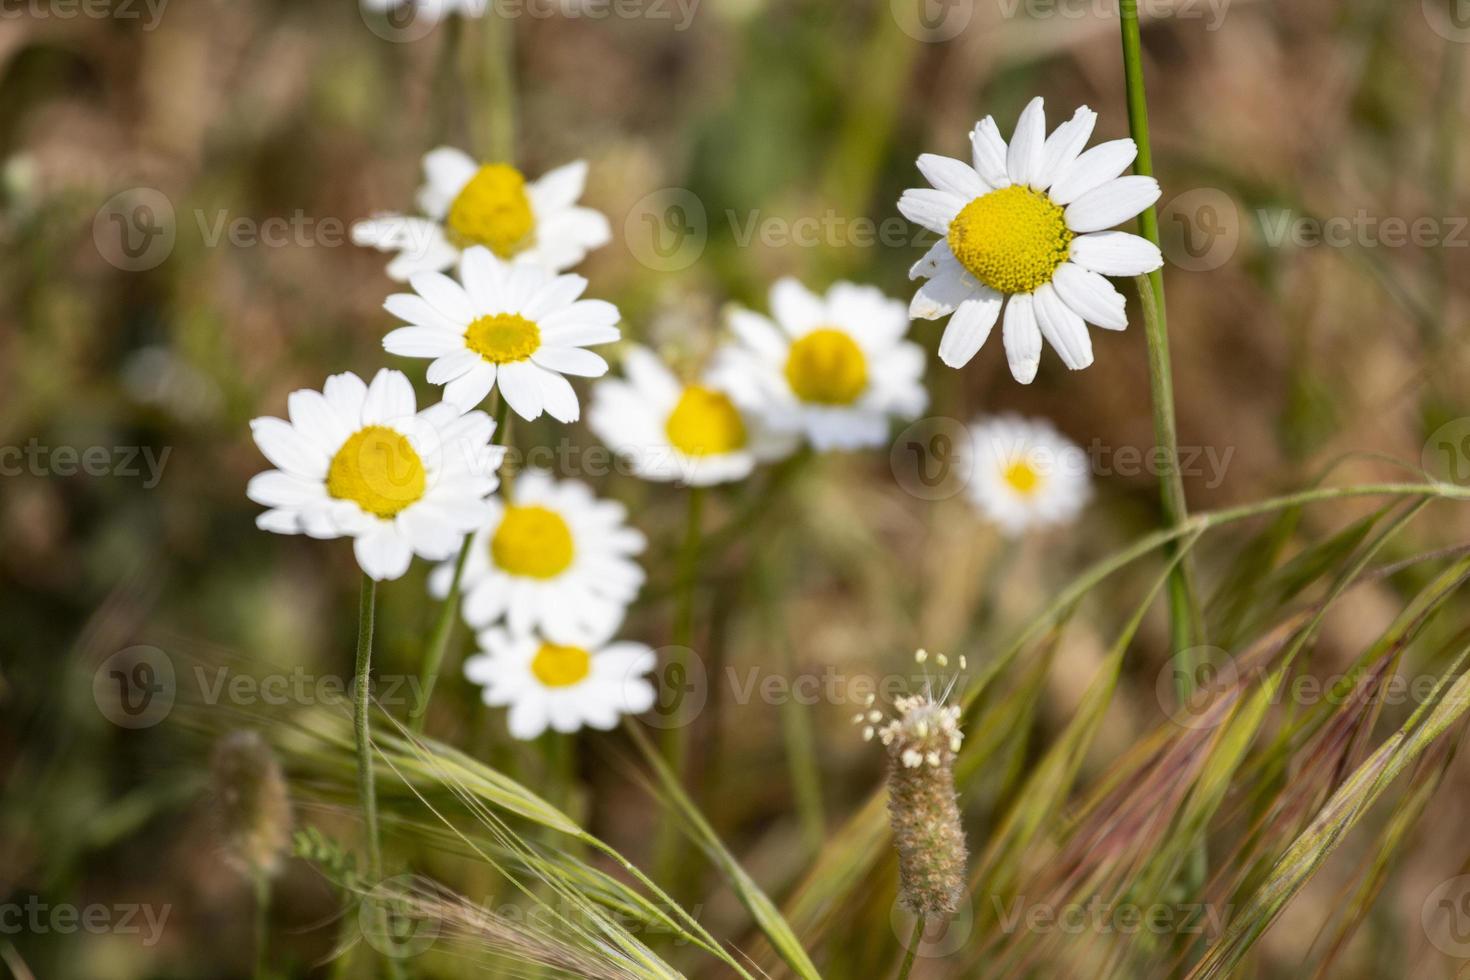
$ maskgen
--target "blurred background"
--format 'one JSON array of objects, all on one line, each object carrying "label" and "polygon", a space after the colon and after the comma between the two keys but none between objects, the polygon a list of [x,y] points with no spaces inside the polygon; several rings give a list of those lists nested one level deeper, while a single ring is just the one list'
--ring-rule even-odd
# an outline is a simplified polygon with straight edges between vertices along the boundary
[{"label": "blurred background", "polygon": [[[1008,133],[1029,97],[1045,95],[1053,124],[1084,102],[1100,112],[1097,140],[1128,135],[1115,4],[1099,0],[646,0],[617,7],[565,0],[490,21],[387,17],[348,1],[0,0],[0,500],[0,902],[110,910],[101,928],[0,927],[0,959],[19,977],[244,977],[252,970],[252,886],[220,860],[208,764],[214,739],[241,727],[279,735],[302,713],[342,714],[315,682],[351,676],[358,578],[348,545],[257,532],[244,485],[267,465],[248,437],[251,417],[284,414],[287,393],[341,370],[404,369],[430,398],[419,367],[384,354],[386,257],[350,244],[349,225],[380,210],[411,210],[424,151],[447,142],[485,157],[504,120],[489,117],[495,87],[512,82],[514,162],[532,176],[575,158],[591,163],[585,203],[610,216],[614,240],[576,270],[624,312],[623,331],[692,366],[710,352],[727,302],[762,308],[770,281],[791,274],[817,289],[851,277],[908,300],[907,270],[929,240],[896,214],[920,151],[968,157],[968,129],[987,113]],[[1157,0],[1142,6],[1180,433],[1191,509],[1218,509],[1316,483],[1416,479],[1419,465],[1444,466],[1431,434],[1466,438],[1467,154],[1460,152],[1470,21],[1455,0]],[[1000,410],[1047,416],[1094,457],[1097,497],[1075,526],[1006,542],[956,492],[923,485],[901,452],[823,456],[777,488],[766,474],[713,495],[708,523],[744,522],[705,554],[696,613],[702,707],[694,711],[696,798],[747,869],[781,904],[834,833],[882,781],[882,756],[852,735],[847,680],[903,672],[916,645],[961,652],[980,663],[1080,569],[1160,525],[1156,474],[1127,453],[1153,445],[1145,349],[1132,284],[1124,284],[1135,323],[1126,333],[1095,332],[1096,366],[1070,375],[1049,351],[1033,386],[1012,383],[996,338],[959,373],[929,358],[930,432]],[[1428,897],[1470,860],[1463,833],[1470,768],[1453,763],[1332,975],[1452,977],[1461,961],[1420,924]],[[651,541],[648,584],[623,633],[657,647],[670,641],[674,554],[684,518],[683,492],[597,469],[585,427],[517,426],[520,449],[562,441],[556,467],[625,502]],[[1056,652],[1013,762],[1023,772],[1074,714],[1116,631],[1158,571],[1128,568],[1084,602]],[[658,806],[637,777],[622,733],[579,738],[581,790],[565,804],[600,837],[647,864]],[[1169,716],[1166,617],[1151,609],[1081,771],[1084,785]],[[295,857],[283,869],[269,915],[278,974],[327,977],[340,927],[337,895],[313,863]],[[1371,851],[1351,838],[1260,942],[1246,975],[1293,976]],[[432,735],[535,783],[541,756],[514,743],[457,671],[469,641],[459,630],[428,726]],[[1331,677],[1377,636],[1427,574],[1369,582],[1327,620],[1310,670]],[[434,613],[422,564],[381,590],[376,668],[385,678],[412,676]],[[892,884],[873,884],[864,918],[815,941],[832,976],[881,976],[895,940],[885,924]],[[280,743],[296,824],[353,840],[352,789]],[[687,892],[713,934],[748,946],[750,920],[712,873],[698,871]],[[1387,558],[1459,545],[1470,532],[1466,511],[1438,503],[1391,545]],[[483,903],[504,885],[483,867],[422,850],[400,861]],[[121,717],[93,687],[116,672],[169,685],[169,703]],[[1353,501],[1304,512],[1285,547],[1325,538],[1377,505]],[[979,851],[1014,772],[966,793],[967,831]],[[837,676],[839,696],[762,695],[749,680]],[[1245,530],[1200,545],[1200,577],[1212,583],[1244,542]],[[219,688],[220,679],[305,677],[281,699]],[[167,914],[157,929],[117,923],[125,905]],[[924,976],[985,976],[939,957],[920,965]],[[475,964],[428,956],[421,975],[461,975]],[[917,322],[912,336],[933,353],[942,325]],[[795,737],[817,763],[814,782],[788,750]],[[1413,708],[1385,707],[1385,732]]]}]

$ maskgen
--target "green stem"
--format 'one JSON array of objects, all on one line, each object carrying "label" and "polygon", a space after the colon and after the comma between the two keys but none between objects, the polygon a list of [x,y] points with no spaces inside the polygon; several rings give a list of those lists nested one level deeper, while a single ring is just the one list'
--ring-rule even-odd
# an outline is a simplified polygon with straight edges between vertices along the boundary
[{"label": "green stem", "polygon": [[[681,685],[688,674],[694,631],[694,595],[698,580],[698,566],[705,490],[701,487],[691,487],[688,492],[686,526],[678,563],[675,598],[676,604],[672,629],[669,665],[665,675]],[[677,895],[685,879],[680,832],[672,810],[666,811],[659,832],[655,850],[661,880],[668,882]],[[674,776],[682,784],[685,780],[689,746],[689,726],[691,719],[680,717],[663,733],[662,751]],[[682,711],[682,701],[674,710]]]},{"label": "green stem", "polygon": [[364,812],[368,854],[368,870],[371,881],[375,884],[382,880],[382,865],[374,782],[373,755],[369,725],[371,669],[371,654],[373,642],[376,582],[364,573],[360,594],[359,623],[356,657],[356,681],[354,715],[354,728],[357,753],[358,786],[360,802]]},{"label": "green stem", "polygon": [[512,21],[493,8],[469,25],[479,31],[482,44],[468,46],[472,62],[466,67],[471,81],[466,90],[480,93],[479,99],[471,101],[472,107],[477,101],[480,110],[474,118],[476,147],[483,148],[486,160],[513,163],[515,143],[514,25]]},{"label": "green stem", "polygon": [[[429,705],[456,622],[463,572],[474,537],[473,533],[465,536],[458,555],[449,589],[442,604],[421,666],[419,692],[410,711],[409,726],[412,734],[422,734]],[[495,413],[496,424],[490,445],[508,445],[509,419],[507,402],[502,398],[496,402]]]},{"label": "green stem", "polygon": [[907,980],[913,967],[917,948],[922,940],[925,924],[925,918],[923,914],[919,914],[916,918],[915,924],[902,962],[899,969],[896,980]]},{"label": "green stem", "polygon": [[267,969],[268,933],[270,895],[270,884],[268,876],[262,871],[258,870],[253,875],[255,906],[255,967],[254,974],[255,980],[264,980],[268,975]]},{"label": "green stem", "polygon": [[[1178,527],[1189,518],[1178,458],[1178,445],[1169,350],[1163,272],[1161,267],[1139,282],[1139,293],[1144,312],[1156,444],[1164,453],[1159,479],[1164,517],[1170,527]],[[1143,176],[1154,176],[1146,97],[1141,55],[1141,41],[1137,0],[1120,0],[1122,41],[1130,132],[1138,149],[1134,172]],[[1168,584],[1172,654],[1182,662],[1188,658],[1187,651],[1204,640],[1200,614],[1188,560],[1179,563]],[[1156,247],[1160,245],[1157,211],[1152,205],[1139,216],[1139,231]],[[1177,695],[1183,703],[1191,695],[1195,673],[1190,663],[1180,662],[1174,676],[1178,679]]]}]

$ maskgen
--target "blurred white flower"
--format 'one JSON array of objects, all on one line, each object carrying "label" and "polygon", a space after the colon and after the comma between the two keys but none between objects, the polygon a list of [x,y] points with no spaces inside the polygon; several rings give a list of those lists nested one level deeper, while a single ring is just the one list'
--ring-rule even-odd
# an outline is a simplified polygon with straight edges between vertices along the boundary
[{"label": "blurred white flower", "polygon": [[770,292],[771,319],[748,310],[733,309],[728,320],[739,342],[720,351],[710,377],[742,407],[775,433],[803,436],[816,450],[853,449],[882,445],[888,438],[891,418],[912,419],[924,410],[929,399],[921,383],[925,361],[921,347],[905,340],[909,320],[901,302],[884,296],[877,288],[839,281],[821,298],[792,278],[776,281]]},{"label": "blurred white flower", "polygon": [[715,380],[707,377],[694,384],[682,384],[651,350],[635,345],[625,353],[622,365],[626,379],[607,378],[595,384],[587,424],[606,445],[628,460],[634,472],[644,479],[704,486],[744,479],[758,464],[789,454],[796,444],[793,438],[772,434],[756,417],[742,412]]},{"label": "blurred white flower", "polygon": [[1058,432],[1048,420],[1038,418],[1028,419],[1010,414],[979,420],[971,426],[973,462],[967,491],[979,511],[1009,535],[1017,535],[1029,529],[1071,523],[1091,498],[1090,460],[1083,450]]},{"label": "blurred white flower", "polygon": [[[507,493],[490,501],[488,518],[476,528],[462,575],[462,611],[465,621],[476,630],[504,620],[517,635],[535,630],[559,643],[582,643],[614,633],[645,579],[644,571],[633,558],[647,547],[643,534],[627,524],[627,511],[619,502],[597,499],[586,484],[570,480],[557,482],[544,470],[529,469],[518,475]],[[447,562],[431,573],[430,590],[437,598],[447,596],[455,563]]]},{"label": "blurred white flower", "polygon": [[442,271],[452,266],[463,249],[482,245],[504,260],[536,265],[557,273],[578,264],[589,251],[610,242],[611,230],[604,214],[576,204],[584,188],[588,164],[579,160],[553,170],[530,182],[515,168],[505,163],[480,164],[458,149],[440,146],[424,156],[425,183],[418,192],[418,204],[425,218],[389,212],[355,224],[351,232],[354,243],[398,253],[386,269],[390,277],[401,282],[420,271]]},{"label": "blurred white flower", "polygon": [[251,427],[256,444],[277,469],[258,474],[248,483],[247,497],[271,509],[257,517],[257,526],[272,532],[325,538],[352,537],[359,566],[375,580],[396,579],[406,571],[413,554],[438,562],[456,553],[465,535],[484,524],[492,510],[484,498],[498,487],[497,472],[506,450],[489,445],[496,423],[481,411],[466,412],[446,402],[416,412],[414,390],[403,373],[384,369],[368,385],[351,372],[328,377],[322,392],[302,388],[288,398],[289,421],[269,417],[253,419]]},{"label": "blurred white flower", "polygon": [[412,325],[391,331],[384,339],[385,350],[402,356],[434,359],[427,372],[428,382],[445,385],[444,398],[467,409],[479,404],[497,384],[510,407],[524,419],[536,419],[544,411],[561,422],[575,421],[581,412],[577,396],[564,374],[597,378],[609,369],[602,357],[584,349],[584,345],[614,342],[620,338],[618,309],[605,301],[579,299],[588,282],[579,275],[555,275],[539,266],[501,262],[484,246],[467,249],[460,258],[460,284],[439,272],[418,272],[410,280],[416,294],[394,294],[385,301],[386,310]]},{"label": "blurred white flower", "polygon": [[582,645],[567,645],[549,642],[533,634],[518,635],[497,627],[478,634],[478,644],[482,652],[465,660],[464,673],[469,680],[483,686],[482,699],[489,706],[509,706],[508,727],[512,736],[525,741],[537,737],[549,727],[565,734],[586,727],[607,730],[613,728],[622,714],[639,714],[653,706],[655,691],[646,676],[657,664],[653,650],[643,643],[598,641]]},{"label": "blurred white flower", "polygon": [[985,342],[1004,309],[1003,341],[1014,379],[1029,384],[1038,370],[1043,338],[1055,348],[1068,368],[1078,370],[1093,363],[1093,351],[1087,323],[1115,331],[1127,328],[1124,298],[1103,276],[1136,276],[1162,266],[1160,249],[1138,235],[1106,230],[1141,213],[1158,199],[1161,189],[1151,176],[1121,176],[1138,154],[1132,139],[1115,140],[1082,152],[1093,131],[1096,114],[1084,106],[1048,137],[1042,99],[1036,97],[1023,112],[1008,146],[991,116],[977,123],[971,135],[973,163],[930,154],[919,156],[918,168],[934,187],[904,191],[898,207],[908,219],[943,237],[910,270],[910,279],[926,278],[910,305],[910,316],[929,320],[951,315],[938,351],[944,363],[957,368],[967,363]]}]

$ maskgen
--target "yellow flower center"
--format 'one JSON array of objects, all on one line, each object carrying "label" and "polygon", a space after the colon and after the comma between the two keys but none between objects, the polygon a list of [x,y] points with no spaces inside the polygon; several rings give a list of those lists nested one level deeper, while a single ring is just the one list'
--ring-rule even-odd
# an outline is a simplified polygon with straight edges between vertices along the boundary
[{"label": "yellow flower center", "polygon": [[503,313],[489,316],[481,316],[472,321],[466,329],[465,338],[466,347],[477,353],[489,363],[501,364],[525,360],[541,346],[541,337],[538,324],[516,314]]},{"label": "yellow flower center", "polygon": [[745,446],[747,437],[743,419],[731,400],[721,392],[695,385],[686,387],[666,422],[665,429],[671,444],[680,451],[692,456],[729,453]]},{"label": "yellow flower center", "polygon": [[540,505],[508,506],[491,542],[490,548],[493,561],[499,568],[514,576],[542,579],[551,579],[561,574],[571,565],[574,555],[574,541],[568,525],[558,513]]},{"label": "yellow flower center", "polygon": [[1003,478],[1008,485],[1023,497],[1028,497],[1034,494],[1040,487],[1042,480],[1041,474],[1029,461],[1019,460],[1009,464],[1003,472]]},{"label": "yellow flower center", "polygon": [[578,683],[590,674],[591,655],[584,648],[543,643],[533,659],[531,669],[536,678],[546,687],[567,687]]},{"label": "yellow flower center", "polygon": [[535,222],[523,175],[513,167],[505,164],[489,164],[481,167],[462,189],[450,206],[446,221],[448,236],[455,245],[461,248],[477,245],[484,245],[504,260],[526,249],[533,243]]},{"label": "yellow flower center", "polygon": [[803,401],[829,405],[847,405],[856,401],[866,388],[868,375],[865,355],[853,339],[842,330],[822,326],[792,343],[785,367],[785,375],[795,394]]},{"label": "yellow flower center", "polygon": [[422,497],[426,488],[426,472],[420,457],[404,435],[388,427],[373,424],[358,431],[348,438],[331,460],[326,485],[328,493],[334,498],[354,501],[367,511],[383,518],[390,518]]},{"label": "yellow flower center", "polygon": [[1012,185],[971,200],[952,221],[948,233],[948,244],[960,263],[981,282],[1004,294],[1029,293],[1052,280],[1055,271],[1068,257],[1074,233],[1067,228],[1063,209],[1044,194],[1028,187]]}]

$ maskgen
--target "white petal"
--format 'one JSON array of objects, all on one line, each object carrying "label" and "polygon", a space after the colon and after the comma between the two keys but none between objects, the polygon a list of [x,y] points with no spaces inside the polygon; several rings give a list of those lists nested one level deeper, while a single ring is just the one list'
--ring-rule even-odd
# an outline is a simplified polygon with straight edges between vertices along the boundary
[{"label": "white petal", "polygon": [[482,363],[446,383],[443,392],[443,400],[455,406],[467,411],[476,407],[483,401],[497,381],[497,365]]},{"label": "white petal", "polygon": [[384,368],[377,373],[368,387],[367,398],[364,404],[362,422],[367,425],[404,420],[412,417],[416,412],[415,395],[411,384],[402,372]]},{"label": "white petal", "polygon": [[1067,367],[1072,370],[1079,370],[1091,365],[1094,357],[1090,335],[1081,317],[1064,303],[1049,283],[1037,289],[1033,295],[1035,316],[1043,337],[1058,353]]},{"label": "white petal", "polygon": [[543,414],[544,396],[537,375],[540,370],[528,362],[517,362],[499,366],[498,381],[501,393],[513,411],[526,420],[533,420]]},{"label": "white petal", "polygon": [[439,330],[453,334],[462,334],[467,324],[451,320],[422,297],[411,293],[399,293],[390,295],[384,303],[384,308],[392,315],[410,324]]},{"label": "white petal", "polygon": [[578,400],[574,390],[565,377],[550,371],[538,370],[537,381],[541,388],[544,408],[547,413],[560,422],[569,423],[577,421],[580,411]]},{"label": "white petal", "polygon": [[524,697],[511,706],[507,722],[509,732],[514,739],[530,741],[541,735],[546,729],[548,716],[546,704],[540,695]]},{"label": "white petal", "polygon": [[502,308],[501,300],[506,290],[508,269],[489,249],[482,246],[475,246],[465,250],[460,257],[460,279],[477,313],[488,314],[508,312]]},{"label": "white petal", "polygon": [[1125,138],[1101,144],[1083,153],[1057,176],[1049,191],[1049,195],[1055,203],[1066,206],[1084,194],[1118,177],[1131,165],[1137,154],[1136,145],[1133,140]]},{"label": "white petal", "polygon": [[976,123],[971,133],[972,156],[975,170],[987,184],[996,190],[1011,185],[1007,167],[1008,147],[993,118],[988,116]]},{"label": "white petal", "polygon": [[991,189],[979,175],[972,166],[956,159],[934,154],[921,154],[917,161],[918,169],[935,189],[947,192],[966,200],[982,196]]},{"label": "white petal", "polygon": [[588,166],[586,160],[579,160],[564,165],[547,172],[527,188],[528,195],[539,212],[570,207],[579,199],[584,190]]},{"label": "white petal", "polygon": [[419,272],[410,277],[410,284],[414,290],[454,324],[467,324],[475,318],[476,314],[465,290],[451,278],[439,272]]},{"label": "white petal", "polygon": [[777,323],[795,337],[825,322],[825,311],[821,299],[792,277],[784,277],[773,285],[770,292],[770,304],[772,313]]},{"label": "white petal", "polygon": [[575,347],[543,347],[531,355],[531,360],[539,366],[551,371],[583,377],[600,377],[608,371],[608,363],[596,353]]},{"label": "white petal", "polygon": [[[479,354],[468,350],[460,350],[438,358],[431,363],[426,372],[426,379],[429,383],[441,385],[458,378],[478,366],[486,363]],[[487,365],[493,372],[493,365]]]},{"label": "white petal", "polygon": [[1052,284],[1060,298],[1086,321],[1105,329],[1116,330],[1126,329],[1128,323],[1123,295],[1116,290],[1108,280],[1071,262],[1064,262],[1055,273]]},{"label": "white petal", "polygon": [[1157,201],[1161,192],[1157,181],[1152,177],[1128,176],[1116,179],[1083,195],[1066,208],[1065,215],[1068,228],[1077,233],[1089,233],[1111,228],[1136,216]]},{"label": "white petal", "polygon": [[312,438],[298,431],[285,421],[277,418],[263,417],[250,421],[251,431],[256,444],[269,461],[281,470],[307,477],[325,478],[329,463],[328,457]]},{"label": "white petal", "polygon": [[945,235],[951,222],[968,201],[953,194],[940,190],[922,188],[905,190],[898,203],[898,209],[907,219],[938,235]]},{"label": "white petal", "polygon": [[400,577],[406,572],[412,557],[412,551],[408,542],[390,522],[381,522],[379,526],[354,540],[354,553],[359,565],[368,576],[376,581],[392,580]]},{"label": "white petal", "polygon": [[990,290],[965,273],[945,269],[923,284],[912,298],[909,308],[910,318],[932,320],[951,314],[961,303],[973,297],[983,295]]},{"label": "white petal", "polygon": [[[732,331],[743,344],[757,353],[774,360],[784,360],[787,353],[788,343],[781,335],[777,328],[766,317],[748,310],[735,308],[728,313],[727,320]],[[670,374],[670,387],[677,389]]]},{"label": "white petal", "polygon": [[1033,299],[1029,294],[1012,295],[1007,305],[1003,328],[1003,339],[1011,372],[1016,381],[1028,385],[1034,378],[1038,370],[1042,346],[1042,339],[1033,308]]},{"label": "white petal", "polygon": [[385,351],[399,356],[427,358],[435,358],[464,351],[464,338],[447,332],[426,327],[409,326],[393,330],[384,337],[383,344]]},{"label": "white petal", "polygon": [[1159,249],[1145,239],[1133,234],[1119,231],[1106,231],[1080,236],[1073,240],[1070,253],[1071,260],[1085,269],[1107,276],[1134,276],[1154,271],[1162,266],[1163,260]]},{"label": "white petal", "polygon": [[1095,112],[1086,106],[1077,108],[1072,119],[1061,125],[1048,137],[1044,146],[1042,164],[1034,184],[1039,189],[1045,190],[1078,158],[1092,134],[1097,117]]},{"label": "white petal", "polygon": [[969,362],[987,339],[1000,313],[1004,300],[1000,294],[983,286],[984,291],[979,294],[960,303],[945,330],[939,348],[939,355],[942,362],[953,368],[960,368]]},{"label": "white petal", "polygon": [[1007,171],[1014,184],[1029,185],[1039,176],[1042,166],[1044,145],[1046,140],[1046,124],[1043,98],[1035,97],[1024,109],[1018,121],[1007,155]]},{"label": "white petal", "polygon": [[322,391],[328,402],[351,430],[360,426],[363,406],[366,400],[367,388],[366,383],[350,371],[328,377]]},{"label": "white petal", "polygon": [[445,146],[430,151],[423,157],[423,168],[428,184],[421,192],[419,202],[426,212],[436,217],[441,217],[447,212],[448,206],[479,169],[478,163],[464,152],[456,148]]}]

